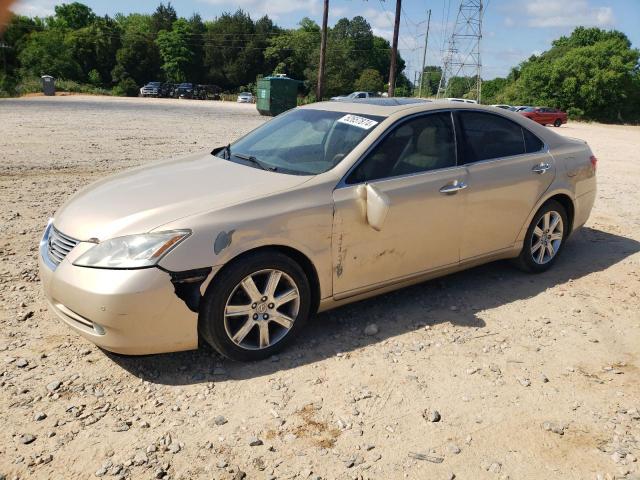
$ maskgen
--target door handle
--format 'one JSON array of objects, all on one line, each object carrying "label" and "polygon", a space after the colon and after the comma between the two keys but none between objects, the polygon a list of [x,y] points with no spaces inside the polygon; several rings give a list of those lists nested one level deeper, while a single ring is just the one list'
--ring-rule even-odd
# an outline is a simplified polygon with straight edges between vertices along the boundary
[{"label": "door handle", "polygon": [[550,164],[544,162],[534,166],[532,169],[532,171],[539,174],[543,174],[548,170],[551,168]]},{"label": "door handle", "polygon": [[467,188],[467,184],[466,183],[455,180],[453,183],[445,185],[439,189],[440,193],[447,194],[452,194],[456,193],[460,190]]}]

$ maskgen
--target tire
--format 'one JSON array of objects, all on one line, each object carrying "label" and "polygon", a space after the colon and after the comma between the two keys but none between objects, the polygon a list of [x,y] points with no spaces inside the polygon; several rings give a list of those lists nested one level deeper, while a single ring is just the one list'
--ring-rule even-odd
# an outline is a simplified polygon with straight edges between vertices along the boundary
[{"label": "tire", "polygon": [[[290,344],[304,327],[310,314],[311,304],[311,291],[308,278],[301,266],[288,256],[276,251],[261,251],[243,257],[227,266],[214,278],[204,295],[199,314],[198,328],[200,336],[224,357],[240,361],[255,361],[270,357]],[[270,279],[275,286],[269,294]],[[277,307],[278,299],[284,303]]]},{"label": "tire", "polygon": [[[556,262],[564,247],[565,241],[568,235],[569,223],[565,208],[558,201],[550,200],[543,205],[535,214],[530,225],[527,230],[521,251],[515,262],[520,269],[532,273],[541,273],[547,270]],[[546,214],[548,221],[548,230],[544,229]],[[558,217],[558,224],[553,225]],[[545,237],[540,237],[541,232]],[[549,254],[553,249],[553,255]]]},{"label": "tire", "polygon": [[561,119],[557,119],[555,120],[553,125],[556,127],[561,127],[562,123]]}]

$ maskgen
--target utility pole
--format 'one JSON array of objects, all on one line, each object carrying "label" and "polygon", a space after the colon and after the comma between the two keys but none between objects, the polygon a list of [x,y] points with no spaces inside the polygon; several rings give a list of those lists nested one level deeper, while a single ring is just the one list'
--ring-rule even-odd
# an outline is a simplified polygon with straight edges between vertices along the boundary
[{"label": "utility pole", "polygon": [[389,75],[389,84],[388,93],[389,97],[393,97],[395,92],[396,72],[398,41],[399,31],[401,12],[402,7],[401,4],[401,0],[396,0],[396,4],[394,28],[392,47],[391,54],[390,70]]},{"label": "utility pole", "polygon": [[428,20],[425,41],[425,45],[423,55],[422,65],[422,69],[420,74],[420,78],[419,97],[422,98],[423,88],[423,81],[425,66],[426,58],[428,43],[430,25],[431,13],[431,8],[428,11]]},{"label": "utility pole", "polygon": [[324,86],[324,81],[326,61],[327,26],[328,20],[329,0],[324,0],[324,6],[322,26],[321,36],[320,55],[317,86],[316,95],[316,101],[322,101]]}]

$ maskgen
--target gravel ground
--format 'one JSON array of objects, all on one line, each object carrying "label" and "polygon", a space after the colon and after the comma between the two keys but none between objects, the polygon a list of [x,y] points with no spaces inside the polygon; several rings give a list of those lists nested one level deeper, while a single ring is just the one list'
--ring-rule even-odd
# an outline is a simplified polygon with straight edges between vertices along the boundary
[{"label": "gravel ground", "polygon": [[271,361],[246,365],[222,360],[209,350],[143,357],[116,356],[102,351],[73,333],[49,313],[38,284],[37,245],[46,220],[70,194],[97,178],[124,168],[225,143],[263,122],[252,105],[187,101],[71,96],[0,101],[0,478],[239,479],[587,479],[640,478],[640,194],[640,128],[570,123],[557,131],[587,140],[599,159],[599,196],[588,225],[571,238],[553,270],[538,276],[527,276],[501,261],[318,315],[295,346]]}]

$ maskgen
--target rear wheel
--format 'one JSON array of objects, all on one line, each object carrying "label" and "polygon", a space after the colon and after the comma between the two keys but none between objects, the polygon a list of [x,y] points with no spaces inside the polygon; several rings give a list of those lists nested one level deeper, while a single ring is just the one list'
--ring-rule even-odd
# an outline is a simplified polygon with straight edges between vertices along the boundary
[{"label": "rear wheel", "polygon": [[285,348],[295,337],[305,324],[310,312],[311,300],[309,282],[302,268],[288,256],[276,251],[262,251],[242,258],[228,266],[214,278],[204,297],[199,317],[199,332],[203,339],[224,356],[238,361],[249,361],[267,358]]},{"label": "rear wheel", "polygon": [[565,208],[559,202],[552,200],[543,205],[535,215],[527,231],[522,250],[516,261],[517,265],[523,270],[534,273],[540,273],[549,269],[557,259],[563,247],[568,232],[567,230],[569,225]]},{"label": "rear wheel", "polygon": [[561,119],[556,119],[554,122],[554,126],[556,127],[560,127],[562,124],[562,123]]}]

